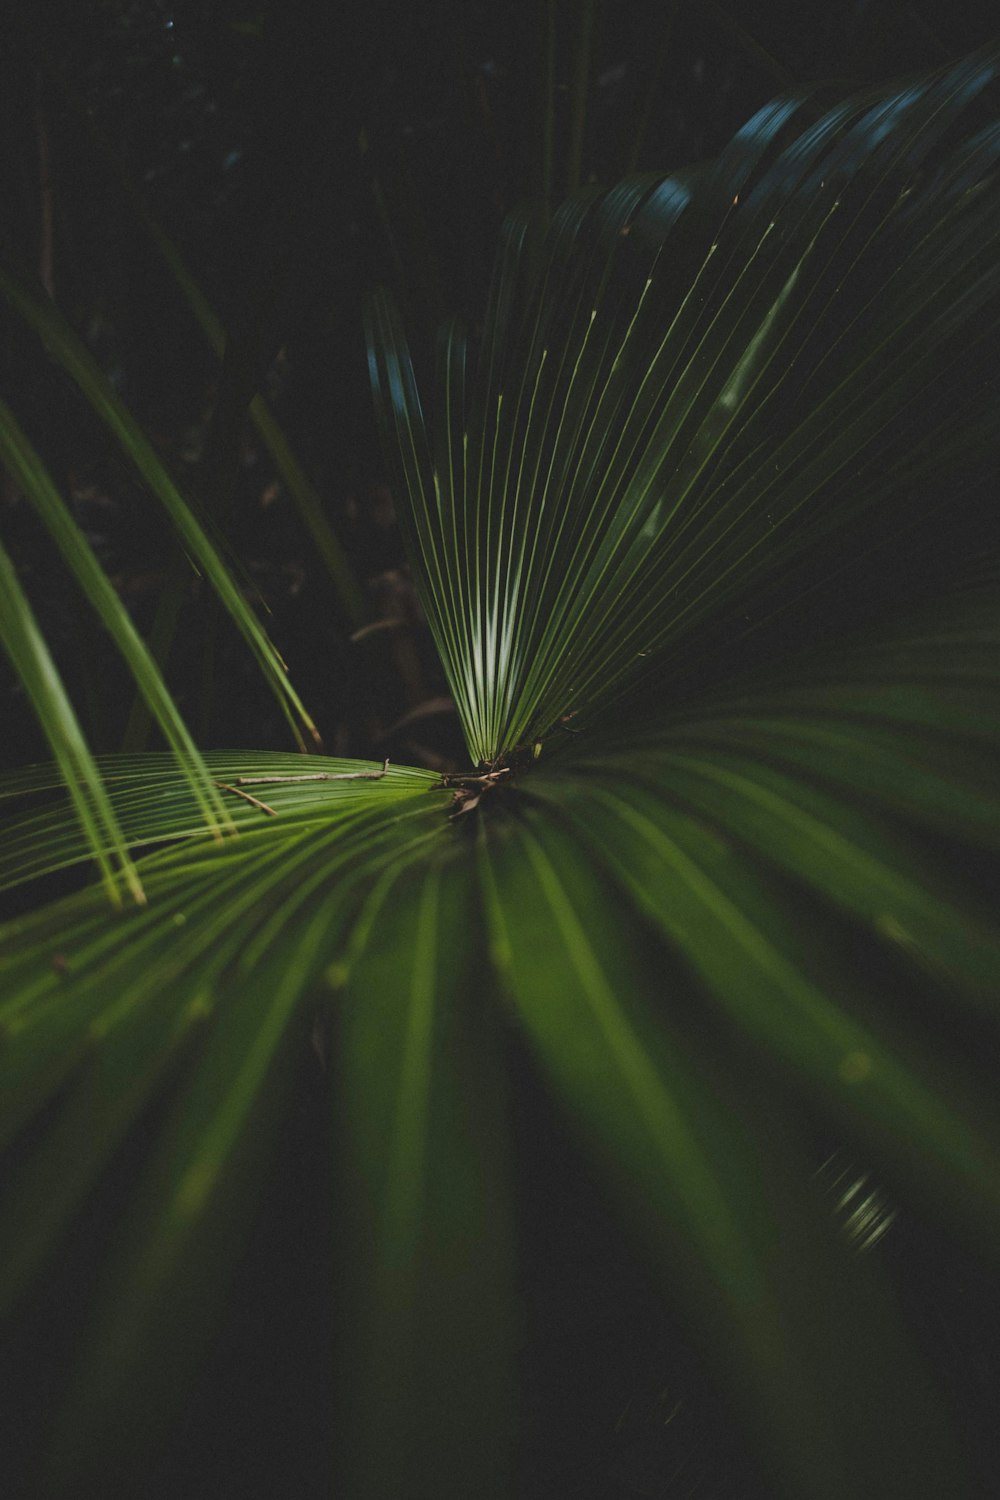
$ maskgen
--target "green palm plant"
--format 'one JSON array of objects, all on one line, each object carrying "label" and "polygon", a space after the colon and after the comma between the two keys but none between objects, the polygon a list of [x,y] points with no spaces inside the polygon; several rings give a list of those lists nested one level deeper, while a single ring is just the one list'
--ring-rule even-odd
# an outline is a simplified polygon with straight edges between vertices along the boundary
[{"label": "green palm plant", "polygon": [[[0,873],[8,886],[89,860],[132,849],[146,905],[114,913],[97,885],[10,922],[2,932],[4,1213],[0,1221],[0,1303],[11,1310],[51,1268],[76,1214],[155,1102],[155,1125],[126,1214],[109,1250],[44,1453],[45,1494],[72,1493],[137,1470],[207,1342],[294,1084],[296,1058],[320,1025],[330,1062],[339,1255],[336,1462],[350,1496],[511,1495],[517,1317],[507,1074],[511,1034],[520,1035],[758,1450],[775,1493],[825,1500],[974,1493],[975,1481],[875,1256],[852,1255],[816,1188],[814,1139],[825,1130],[859,1151],[901,1198],[937,1215],[976,1252],[995,1259],[1000,1236],[1000,1125],[979,1039],[995,1032],[1000,935],[988,897],[999,839],[996,540],[980,477],[995,442],[990,375],[1000,304],[994,184],[1000,132],[967,124],[996,63],[980,55],[927,80],[820,109],[813,99],[780,100],[755,116],[716,162],[677,176],[581,193],[563,206],[540,241],[528,213],[509,219],[482,328],[441,330],[429,421],[394,304],[380,292],[368,310],[370,366],[410,559],[470,750],[467,776],[277,754],[147,755],[98,759],[90,784],[108,819],[91,817],[80,760],[6,776]],[[4,639],[44,715],[49,680],[22,599],[9,595]],[[6,456],[37,497],[48,483],[11,418]],[[217,555],[186,519],[203,562]]]}]

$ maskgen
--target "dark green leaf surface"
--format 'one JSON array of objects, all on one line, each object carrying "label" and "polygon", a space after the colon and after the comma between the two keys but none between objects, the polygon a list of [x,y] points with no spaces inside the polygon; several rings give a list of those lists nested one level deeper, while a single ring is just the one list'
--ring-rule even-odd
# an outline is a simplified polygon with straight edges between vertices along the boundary
[{"label": "dark green leaf surface", "polygon": [[[29,1154],[19,1157],[5,1184],[10,1212],[0,1233],[0,1300],[8,1307],[51,1258],[81,1202],[145,1108],[160,1095],[171,1099],[104,1283],[53,1445],[52,1494],[74,1487],[82,1473],[100,1475],[109,1436],[129,1410],[130,1442],[115,1449],[123,1470],[161,1432],[186,1377],[212,1334],[213,1309],[224,1291],[282,1111],[290,1057],[307,1038],[314,1014],[302,1004],[322,994],[324,973],[341,946],[348,919],[382,869],[407,863],[447,829],[437,799],[395,794],[380,783],[364,782],[307,822],[257,815],[258,825],[220,847],[199,839],[142,861],[152,900],[146,912],[110,925],[98,892],[90,890],[6,928],[3,952],[5,1046],[0,1064],[7,1140],[51,1100],[43,1131]],[[197,1330],[172,1312],[177,1297],[197,1313]]]},{"label": "dark green leaf surface", "polygon": [[[526,1032],[556,1088],[652,1244],[673,1293],[715,1348],[716,1366],[771,1457],[783,1494],[847,1499],[901,1482],[908,1493],[931,1496],[960,1481],[961,1461],[940,1423],[929,1384],[920,1371],[877,1281],[858,1273],[802,1191],[803,1164],[796,1181],[784,1123],[764,1095],[670,1019],[671,995],[660,977],[665,967],[627,900],[597,877],[585,846],[535,809],[525,809],[487,838],[482,867],[495,952]],[[890,1387],[906,1415],[897,1428],[880,1397]],[[909,1427],[921,1410],[934,1429]],[[725,973],[730,986],[738,970],[729,962]]]},{"label": "dark green leaf surface", "polygon": [[[336,1083],[335,1133],[341,1184],[338,1206],[352,1243],[342,1295],[342,1344],[338,1354],[345,1426],[340,1477],[345,1493],[362,1497],[473,1493],[494,1498],[510,1494],[515,1333],[504,1116],[497,1028],[467,860],[452,860],[383,881],[362,913],[350,962],[348,992],[337,1009],[332,1045]],[[407,954],[408,974],[402,983],[398,955]]]}]

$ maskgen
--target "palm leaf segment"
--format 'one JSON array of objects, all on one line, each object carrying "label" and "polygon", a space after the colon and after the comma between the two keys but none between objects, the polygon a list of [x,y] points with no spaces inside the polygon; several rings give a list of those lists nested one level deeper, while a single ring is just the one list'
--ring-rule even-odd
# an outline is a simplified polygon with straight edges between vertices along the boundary
[{"label": "palm leaf segment", "polygon": [[[750,614],[810,624],[836,566],[865,561],[938,466],[984,447],[988,426],[975,363],[998,310],[990,184],[999,140],[991,130],[954,145],[957,113],[990,76],[980,60],[886,100],[849,103],[803,128],[800,103],[765,110],[713,168],[684,182],[633,185],[569,205],[551,231],[540,292],[527,286],[525,226],[510,227],[482,342],[479,386],[462,416],[464,339],[453,326],[443,335],[437,448],[428,443],[399,326],[385,297],[374,303],[372,368],[411,494],[401,519],[475,760],[489,766],[539,736],[547,751],[513,792],[484,799],[482,818],[446,819],[449,794],[429,773],[394,768],[380,781],[274,786],[274,819],[235,803],[238,839],[216,844],[181,770],[149,758],[101,766],[123,836],[163,847],[139,861],[150,906],[112,921],[95,890],[8,925],[2,939],[2,1131],[15,1150],[0,1225],[0,1299],[10,1307],[55,1258],[76,1211],[150,1101],[162,1098],[154,1143],[96,1296],[50,1443],[46,1494],[71,1493],[82,1472],[104,1481],[122,1429],[151,1442],[207,1332],[294,1078],[290,1063],[320,1012],[329,1017],[345,1264],[342,1465],[349,1494],[506,1495],[513,1329],[501,1015],[514,1014],[546,1078],[599,1160],[766,1457],[778,1492],[834,1500],[870,1493],[965,1494],[964,1465],[873,1266],[849,1260],[807,1191],[810,1129],[834,1130],[991,1257],[1000,1245],[1000,1127],[979,1041],[996,1034],[1000,933],[962,865],[984,872],[1000,847],[997,570],[991,553],[929,596],[846,637],[731,676],[720,670]],[[10,778],[0,877],[9,884],[86,859],[89,848],[70,808],[48,803],[54,776],[42,770]],[[292,758],[208,756],[218,781],[302,765]],[[611,719],[606,706],[655,668],[672,692]],[[595,722],[548,763],[549,732],[568,712]],[[906,446],[915,412],[928,441]]]},{"label": "palm leaf segment", "polygon": [[991,64],[977,59],[933,82],[884,99],[850,101],[818,120],[802,100],[772,104],[752,120],[714,166],[683,178],[625,183],[611,193],[582,195],[560,210],[546,240],[540,277],[527,276],[530,221],[519,214],[507,225],[471,395],[466,396],[469,336],[455,323],[441,333],[432,439],[428,437],[399,318],[382,295],[370,313],[370,363],[383,417],[411,502],[403,520],[417,577],[474,760],[489,764],[576,712],[588,716],[653,667],[663,650],[680,653],[727,610],[735,617],[791,571],[820,565],[833,537],[846,527],[877,527],[876,502],[931,473],[992,429],[992,388],[970,376],[997,324],[996,224],[981,198],[995,164],[997,134],[992,128],[942,157],[942,137],[991,75]]}]

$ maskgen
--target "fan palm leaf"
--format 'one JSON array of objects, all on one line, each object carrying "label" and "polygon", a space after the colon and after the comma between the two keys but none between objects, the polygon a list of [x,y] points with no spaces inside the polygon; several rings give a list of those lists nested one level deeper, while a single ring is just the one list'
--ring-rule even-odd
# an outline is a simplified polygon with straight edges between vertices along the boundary
[{"label": "fan palm leaf", "polygon": [[[996,1034],[1000,933],[989,894],[1000,830],[996,540],[976,475],[993,442],[989,357],[1000,311],[994,182],[1000,135],[964,125],[995,64],[982,55],[921,82],[817,111],[813,101],[782,101],[761,112],[711,167],[576,197],[554,217],[538,264],[527,214],[508,223],[486,319],[474,338],[453,321],[440,336],[430,422],[394,304],[380,293],[369,310],[370,367],[390,452],[398,464],[401,527],[476,769],[463,778],[310,760],[330,780],[294,780],[296,757],[209,754],[208,773],[230,790],[236,837],[214,843],[189,781],[166,757],[111,758],[100,767],[121,839],[134,850],[150,904],[112,919],[92,887],[9,923],[3,933],[2,1135],[13,1153],[0,1229],[0,1304],[11,1309],[58,1260],[74,1215],[142,1118],[154,1135],[95,1293],[42,1460],[47,1495],[134,1477],[206,1343],[292,1086],[291,1060],[319,1025],[331,1063],[333,1186],[341,1237],[339,1471],[351,1496],[509,1494],[516,1303],[507,1067],[518,1035],[755,1443],[775,1494],[836,1500],[871,1494],[975,1494],[975,1480],[877,1260],[852,1254],[814,1182],[817,1137],[849,1142],[903,1201],[919,1204],[994,1264],[1000,1244],[1000,1121],[981,1043]],[[83,831],[52,767],[8,777],[0,885],[84,863],[111,835]]]},{"label": "fan palm leaf", "polygon": [[[993,437],[988,344],[997,322],[996,225],[980,197],[995,160],[996,131],[986,130],[945,169],[934,156],[955,116],[991,77],[991,65],[977,58],[932,83],[881,100],[849,103],[780,146],[802,112],[792,104],[762,110],[712,169],[662,183],[639,182],[573,200],[555,217],[539,282],[524,284],[526,216],[509,224],[481,350],[478,386],[463,416],[467,336],[455,325],[443,333],[432,444],[399,322],[384,296],[371,309],[371,363],[391,443],[414,501],[409,542],[425,583],[425,601],[474,759],[488,765],[572,713],[592,714],[691,640],[777,589],[815,585],[830,566],[830,542],[851,526],[853,547],[871,548],[894,516],[884,497],[933,474],[958,444],[966,454]],[[917,172],[930,178],[925,194],[912,187]]]}]

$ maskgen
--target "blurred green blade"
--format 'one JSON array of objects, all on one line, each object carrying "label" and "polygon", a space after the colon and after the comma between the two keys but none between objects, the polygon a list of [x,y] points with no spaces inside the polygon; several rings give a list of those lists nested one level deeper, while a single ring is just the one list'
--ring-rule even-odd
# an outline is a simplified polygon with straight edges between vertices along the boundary
[{"label": "blurred green blade", "polygon": [[53,303],[34,298],[1,266],[0,289],[12,306],[39,335],[51,355],[77,383],[82,393],[111,431],[168,514],[195,569],[203,574],[250,648],[260,668],[293,727],[303,726],[314,741],[319,741],[315,727],[288,678],[284,664],[250,606],[246,602],[216,546],[170,478],[150,442],[85,347]]},{"label": "blurred green blade", "polygon": [[[0,1144],[7,1145],[78,1074],[78,1085],[62,1096],[48,1131],[6,1186],[24,1210],[0,1219],[0,1300],[9,1301],[38,1269],[72,1211],[143,1105],[169,1056],[176,1025],[211,1014],[216,1000],[255,957],[281,951],[281,909],[296,915],[305,896],[327,881],[331,901],[347,878],[361,878],[382,859],[442,833],[446,826],[435,802],[379,795],[379,783],[356,783],[353,795],[310,821],[265,818],[222,847],[202,837],[148,856],[141,863],[152,906],[134,923],[110,923],[97,891],[88,890],[0,928],[1,1013],[6,1044],[0,1053]],[[294,924],[290,922],[284,961],[294,967]],[[92,1108],[87,1129],[65,1123]],[[50,1182],[46,1192],[36,1190],[39,1177]]]},{"label": "blurred green blade", "polygon": [[[785,702],[783,712],[757,715],[751,712],[694,723],[688,736],[675,732],[668,738],[703,751],[705,764],[714,757],[738,770],[752,755],[755,779],[758,766],[776,764],[800,782],[821,781],[843,795],[869,800],[909,821],[974,846],[1000,850],[1000,809],[997,805],[990,753],[961,740],[926,739],[918,760],[911,751],[922,723],[912,727],[903,717],[891,728],[866,726],[861,722],[869,707],[884,710],[891,695],[888,691],[878,699],[865,689],[859,692],[830,693],[823,708],[816,699],[797,712],[796,697]],[[837,706],[857,713],[859,722],[834,717]],[[949,712],[946,700],[939,705],[942,716]],[[899,703],[904,694],[891,694]]]},{"label": "blurred green blade", "polygon": [[274,963],[258,963],[252,974],[245,968],[238,987],[230,984],[216,1021],[177,1100],[133,1202],[126,1238],[106,1269],[91,1334],[80,1353],[78,1370],[52,1439],[50,1477],[54,1494],[73,1494],[81,1473],[127,1481],[142,1473],[148,1451],[165,1430],[217,1322],[220,1306],[272,1155],[294,1075],[295,1056],[304,1053],[311,1019],[300,1007],[305,986],[338,929],[336,907],[329,901],[311,921],[296,926],[297,945]]},{"label": "blurred green blade", "polygon": [[[439,798],[426,798],[429,777],[417,773],[393,787],[388,779],[341,782],[290,784],[275,789],[298,797],[301,809],[270,818],[245,804],[241,837],[221,850],[189,834],[198,811],[177,770],[160,758],[160,774],[151,766],[131,778],[135,804],[128,797],[128,778],[109,779],[127,826],[138,821],[142,841],[188,834],[187,842],[141,862],[154,904],[146,921],[125,928],[109,923],[97,895],[91,891],[7,925],[0,940],[0,1010],[6,1043],[0,1054],[0,1143],[6,1144],[71,1082],[44,1141],[8,1183],[9,1202],[19,1206],[4,1218],[0,1238],[0,1302],[8,1302],[38,1270],[83,1195],[136,1118],[190,1028],[190,1020],[207,1016],[236,955],[249,961],[271,908],[288,886],[297,892],[322,878],[340,874],[345,860],[365,869],[364,860],[411,840],[412,814],[425,836],[443,830]],[[35,845],[44,849],[44,814],[32,828]]]},{"label": "blurred green blade", "polygon": [[[318,820],[267,818],[221,848],[203,838],[150,856],[142,863],[152,902],[129,926],[111,926],[93,891],[3,928],[5,1046],[1,1058],[0,1139],[29,1142],[6,1175],[0,1219],[0,1302],[8,1310],[51,1263],[76,1213],[130,1131],[157,1100],[152,1143],[120,1237],[116,1237],[51,1445],[46,1493],[75,1493],[82,1476],[130,1486],[171,1417],[213,1328],[284,1108],[293,1062],[304,1050],[314,1015],[303,1003],[317,994],[356,903],[384,867],[411,860],[448,830],[435,799],[400,801],[366,781]],[[126,1411],[127,1442],[118,1437]]]},{"label": "blurred green blade", "polygon": [[967,994],[1000,1020],[1000,931],[972,913],[917,849],[893,830],[860,813],[847,797],[813,789],[808,783],[731,749],[721,752],[693,747],[688,751],[667,749],[661,754],[641,751],[614,766],[619,780],[632,779],[658,791],[668,787],[670,796],[696,812],[707,824],[823,894],[889,941],[922,958],[949,985]]},{"label": "blurred green blade", "polygon": [[1000,848],[1000,801],[995,770],[1000,747],[1000,604],[995,593],[978,587],[938,598],[910,614],[807,652],[671,709],[649,712],[627,733],[620,728],[581,738],[563,763],[577,766],[600,795],[609,777],[623,796],[640,787],[646,800],[662,804],[662,819],[693,814],[707,852],[712,841],[732,851],[734,883],[754,884],[746,859],[785,874],[861,924],[861,937],[873,937],[946,985],[949,995],[996,1019],[1000,1016],[1000,927],[986,897],[962,874],[974,851]]},{"label": "blurred green blade", "polygon": [[298,834],[271,829],[263,838],[248,836],[222,854],[203,845],[199,853],[148,861],[143,865],[155,903],[140,921],[110,929],[92,893],[85,892],[37,917],[5,928],[4,1019],[8,1041],[0,1060],[4,1105],[0,1120],[0,1141],[5,1145],[51,1105],[45,1131],[9,1175],[5,1187],[8,1210],[0,1228],[0,1302],[6,1311],[44,1267],[77,1209],[190,1040],[212,1014],[227,975],[285,884],[302,875],[316,846]]},{"label": "blurred green blade", "polygon": [[6,551],[0,545],[0,640],[26,691],[50,745],[71,800],[77,836],[84,857],[95,858],[107,893],[115,905],[120,903],[119,874],[134,901],[143,901],[142,887],[95,764],[64,687]]},{"label": "blurred green blade", "polygon": [[337,1082],[336,1137],[347,1260],[342,1300],[343,1345],[338,1352],[343,1403],[337,1439],[340,1487],[358,1500],[417,1500],[423,1496],[509,1496],[515,1327],[503,1097],[496,1018],[487,1011],[473,892],[466,861],[441,866],[434,863],[381,889],[376,908],[364,916],[365,946],[351,966],[348,992],[337,1010],[333,1047]]},{"label": "blurred green blade", "polygon": [[[906,1046],[899,1049],[867,994],[864,976],[800,901],[794,905],[769,877],[764,863],[729,847],[716,832],[673,801],[668,763],[654,791],[625,781],[561,782],[550,791],[541,784],[538,791],[571,816],[596,857],[608,862],[638,905],[661,928],[704,985],[713,1002],[768,1059],[779,1066],[801,1097],[836,1120],[839,1127],[862,1139],[915,1193],[926,1195],[981,1248],[994,1255],[1000,1242],[1000,1140],[995,1117],[959,1060],[936,1060],[929,1046],[919,1047],[919,1029],[910,1026]],[[968,920],[939,906],[934,915],[953,945],[959,941]],[[894,933],[886,921],[881,932],[889,945]]]},{"label": "blurred green blade", "polygon": [[[996,763],[1000,748],[1000,598],[994,585],[977,583],[961,592],[943,592],[931,603],[844,639],[816,647],[656,713],[638,705],[627,733],[609,726],[586,742],[598,762],[620,771],[631,765],[639,771],[647,756],[672,762],[679,777],[711,778],[715,796],[687,781],[684,795],[733,808],[739,802],[741,824],[753,816],[762,837],[774,830],[764,805],[786,825],[799,814],[781,804],[788,796],[835,828],[825,835],[833,850],[838,832],[854,838],[871,812],[900,821],[902,828],[929,832],[974,848],[1000,849],[1000,798],[997,794]],[[796,867],[814,881],[837,884],[836,864],[798,855]],[[878,861],[878,828],[867,837],[869,854]],[[929,861],[915,853],[898,860],[926,869]],[[863,878],[854,892],[856,907],[865,900]],[[850,902],[846,871],[839,883],[842,898]],[[750,813],[751,797],[762,812]]]},{"label": "blurred green blade", "polygon": [[136,631],[130,617],[85,538],[67,510],[43,464],[4,403],[0,401],[0,459],[23,488],[52,537],[90,604],[95,610],[127,664],[137,686],[175,755],[200,811],[211,828],[229,821],[221,798],[172,699],[156,663]]},{"label": "blurred green blade", "polygon": [[774,1470],[776,1493],[802,1500],[841,1500],[901,1490],[930,1500],[944,1491],[970,1495],[960,1455],[873,1264],[852,1260],[809,1190],[793,1139],[795,1128],[731,1060],[670,1018],[669,967],[630,907],[596,872],[587,847],[542,814],[525,808],[517,818],[493,826],[483,848],[483,875],[495,956],[538,1061],[648,1246],[675,1307],[694,1323],[716,1373]]}]

